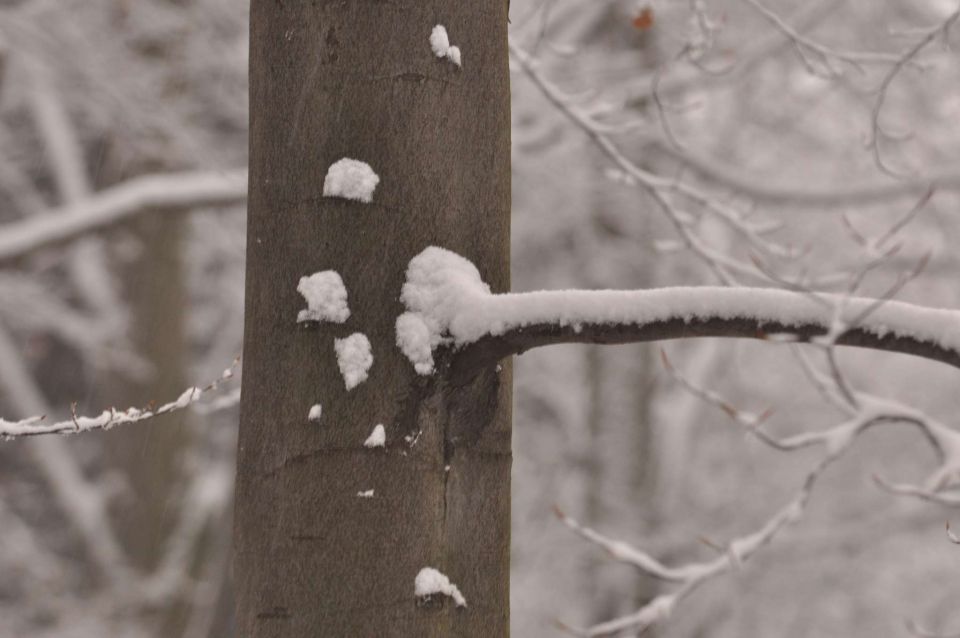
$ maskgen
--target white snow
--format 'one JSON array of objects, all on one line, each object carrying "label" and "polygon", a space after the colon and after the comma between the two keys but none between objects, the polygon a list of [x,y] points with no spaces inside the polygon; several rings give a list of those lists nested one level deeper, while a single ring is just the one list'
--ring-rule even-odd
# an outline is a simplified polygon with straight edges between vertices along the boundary
[{"label": "white snow", "polygon": [[122,410],[111,408],[93,417],[74,415],[68,420],[44,424],[45,416],[34,416],[16,421],[10,421],[0,417],[0,438],[7,439],[15,437],[57,433],[62,434],[76,433],[95,430],[108,430],[118,425],[132,424],[189,407],[197,402],[206,391],[216,389],[216,383],[204,388],[191,387],[183,391],[175,401],[169,402],[153,409],[143,409],[132,407]]},{"label": "white snow", "polygon": [[339,197],[366,203],[372,203],[374,190],[380,180],[379,176],[374,172],[370,165],[362,161],[346,158],[342,158],[329,167],[324,181],[323,192],[324,197]]},{"label": "white snow", "polygon": [[446,57],[457,66],[460,67],[462,66],[461,61],[461,53],[459,47],[454,45],[455,46],[450,46],[446,53]]},{"label": "white snow", "polygon": [[308,308],[300,311],[297,318],[297,322],[316,321],[329,321],[337,323],[343,323],[349,318],[350,314],[347,302],[347,292],[340,274],[333,270],[326,270],[300,278],[297,289],[307,302]]},{"label": "white snow", "polygon": [[424,567],[417,575],[415,579],[415,596],[420,598],[429,597],[436,594],[440,594],[452,597],[457,606],[467,606],[466,600],[455,584],[451,583],[448,577],[436,569],[429,567]]},{"label": "white snow", "polygon": [[310,409],[308,415],[308,420],[312,422],[317,422],[321,419],[322,413],[322,408],[321,404],[314,404]]},{"label": "white snow", "polygon": [[367,490],[358,492],[356,496],[363,498],[373,498],[375,493],[373,489],[369,489]]},{"label": "white snow", "polygon": [[350,390],[366,380],[368,376],[368,372],[373,362],[370,342],[365,334],[357,332],[343,339],[335,339],[334,345],[339,369],[345,381],[346,389]]},{"label": "white snow", "polygon": [[[615,290],[595,291],[567,290],[492,295],[472,262],[450,251],[436,247],[428,247],[409,262],[401,297],[408,311],[397,320],[397,343],[421,375],[433,371],[433,358],[426,353],[427,342],[432,350],[441,344],[466,345],[488,335],[501,335],[508,331],[536,325],[551,325],[580,327],[587,325],[642,325],[679,319],[689,322],[696,319],[743,319],[794,326],[814,324],[829,327],[833,324],[834,306],[845,300],[838,295],[820,294],[820,304],[806,294],[777,289],[737,287],[678,287],[631,291]],[[879,336],[890,333],[931,343],[950,350],[960,350],[960,311],[928,308],[891,300],[878,307],[860,323],[859,328]],[[852,319],[876,303],[871,298],[848,298],[844,318]]]},{"label": "white snow", "polygon": [[377,424],[369,436],[364,442],[364,446],[368,448],[384,447],[386,440],[385,429],[382,424]]},{"label": "white snow", "polygon": [[186,407],[197,400],[202,395],[202,389],[195,387],[191,387],[183,392],[174,403],[174,405],[178,410]]},{"label": "white snow", "polygon": [[401,294],[401,300],[409,311],[401,315],[396,322],[397,344],[412,363],[419,374],[424,375],[432,373],[434,368],[432,350],[445,341],[444,337],[450,330],[450,319],[459,314],[460,309],[469,306],[479,307],[484,298],[490,297],[489,287],[481,281],[480,274],[472,263],[450,251],[430,246],[410,261]]},{"label": "white snow", "polygon": [[396,321],[396,341],[401,350],[414,365],[417,372],[422,375],[432,374],[434,368],[432,350],[439,341],[439,333],[431,330],[424,320],[422,314],[408,312],[400,315]]},{"label": "white snow", "polygon": [[429,40],[433,53],[439,58],[446,58],[457,66],[461,68],[461,53],[459,47],[450,45],[448,33],[443,25],[436,25],[432,31]]}]

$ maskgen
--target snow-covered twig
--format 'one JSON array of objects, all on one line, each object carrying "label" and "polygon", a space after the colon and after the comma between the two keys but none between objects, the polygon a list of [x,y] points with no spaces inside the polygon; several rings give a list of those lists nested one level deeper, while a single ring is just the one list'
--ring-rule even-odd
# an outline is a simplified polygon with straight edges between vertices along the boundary
[{"label": "snow-covered twig", "polygon": [[[960,433],[908,406],[859,392],[849,401],[840,403],[848,413],[855,404],[857,408],[850,418],[822,431],[801,434],[785,438],[775,438],[757,427],[765,419],[738,410],[717,393],[697,387],[678,373],[664,355],[664,362],[671,374],[695,395],[718,407],[762,441],[781,452],[822,445],[825,453],[809,473],[794,498],[756,531],[733,541],[724,555],[711,561],[671,567],[629,544],[614,540],[580,524],[575,520],[558,511],[561,520],[578,535],[607,551],[614,559],[631,565],[652,577],[679,585],[673,592],[660,595],[633,613],[583,629],[570,629],[575,635],[587,637],[612,635],[623,630],[641,632],[654,624],[668,619],[679,602],[704,582],[741,565],[760,548],[772,541],[779,531],[801,519],[815,483],[827,468],[850,448],[859,434],[875,425],[887,423],[906,423],[920,428],[939,454],[941,462],[924,487],[891,485],[878,478],[880,484],[896,493],[918,496],[942,503],[957,504],[957,499],[938,491],[960,483]],[[803,360],[807,372],[818,391],[834,396],[842,394],[840,387],[829,387],[836,379],[823,374]],[[920,637],[934,634],[915,633]]]},{"label": "snow-covered twig", "polygon": [[792,42],[801,60],[811,73],[821,75],[821,69],[814,65],[809,54],[814,54],[826,71],[826,75],[831,76],[839,75],[839,71],[832,65],[833,61],[845,62],[859,71],[863,70],[863,65],[884,65],[900,63],[900,56],[882,52],[844,50],[822,44],[799,32],[792,27],[780,16],[757,0],[743,0],[758,12],[787,38]]},{"label": "snow-covered twig", "polygon": [[557,514],[568,527],[583,538],[607,551],[614,559],[633,566],[649,576],[679,585],[672,593],[659,595],[633,613],[586,628],[578,629],[564,625],[572,634],[586,638],[614,635],[624,631],[630,631],[638,634],[670,618],[677,604],[705,583],[743,564],[762,548],[771,542],[779,532],[800,520],[814,483],[822,468],[811,474],[796,497],[767,520],[758,530],[735,539],[728,543],[723,554],[710,561],[688,564],[681,567],[670,567],[652,557],[648,554],[624,542],[611,539],[581,524],[557,509]]},{"label": "snow-covered twig", "polygon": [[735,275],[757,277],[749,264],[719,253],[704,242],[693,229],[693,218],[667,197],[672,195],[701,207],[706,212],[716,217],[745,239],[749,245],[762,252],[780,256],[791,256],[791,251],[770,241],[762,236],[763,226],[745,220],[739,212],[707,193],[678,180],[665,178],[646,171],[630,160],[589,116],[572,104],[570,99],[541,73],[532,57],[511,41],[510,53],[519,66],[546,98],[583,131],[596,145],[630,180],[643,188],[673,225],[685,244],[726,284],[736,283]]},{"label": "snow-covered twig", "polygon": [[44,423],[46,416],[34,416],[16,421],[0,420],[0,437],[7,440],[15,438],[51,434],[71,434],[99,430],[109,430],[116,426],[136,423],[183,409],[196,403],[204,394],[214,391],[225,381],[233,377],[232,368],[224,371],[222,377],[203,387],[192,387],[187,389],[176,399],[155,408],[151,407],[141,408],[132,407],[122,410],[111,408],[94,417],[79,416],[74,411],[70,419],[52,423]]},{"label": "snow-covered twig", "polygon": [[946,39],[950,30],[960,17],[960,3],[957,8],[936,26],[925,31],[917,42],[903,53],[884,77],[879,87],[877,96],[871,112],[871,131],[869,143],[877,167],[885,173],[898,178],[903,177],[901,173],[890,168],[883,158],[880,141],[883,136],[890,136],[885,133],[879,121],[881,112],[885,103],[888,90],[892,82],[907,65],[925,48],[941,35]]}]

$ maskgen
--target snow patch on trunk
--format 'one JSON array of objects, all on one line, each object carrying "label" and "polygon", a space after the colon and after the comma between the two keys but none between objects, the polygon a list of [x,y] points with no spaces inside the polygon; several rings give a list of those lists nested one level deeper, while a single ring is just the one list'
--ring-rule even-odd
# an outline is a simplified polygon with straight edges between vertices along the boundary
[{"label": "snow patch on trunk", "polygon": [[461,68],[461,52],[459,47],[450,45],[448,33],[443,25],[436,25],[432,31],[429,40],[432,50],[436,57],[441,58],[446,58],[457,66]]},{"label": "snow patch on trunk", "polygon": [[366,380],[368,376],[368,372],[373,362],[370,342],[365,334],[357,332],[343,339],[335,339],[334,345],[339,369],[345,381],[346,389],[350,390]]},{"label": "snow patch on trunk", "polygon": [[364,446],[368,448],[384,447],[386,440],[385,429],[382,424],[377,424],[369,436],[364,442]]},{"label": "snow patch on trunk", "polygon": [[415,595],[419,598],[428,598],[431,596],[439,594],[449,596],[455,601],[456,605],[462,607],[467,605],[466,600],[455,584],[451,583],[448,577],[436,569],[429,567],[424,567],[417,575],[415,579]]},{"label": "snow patch on trunk", "polygon": [[305,298],[309,308],[300,311],[297,318],[297,322],[318,321],[330,321],[336,323],[343,323],[349,318],[350,314],[347,302],[347,291],[340,275],[336,271],[328,270],[303,277],[299,280],[297,291]]},{"label": "snow patch on trunk", "polygon": [[379,176],[374,172],[370,165],[362,161],[346,158],[342,158],[330,166],[325,177],[323,189],[323,197],[338,197],[368,203],[372,203],[374,190],[380,180]]}]

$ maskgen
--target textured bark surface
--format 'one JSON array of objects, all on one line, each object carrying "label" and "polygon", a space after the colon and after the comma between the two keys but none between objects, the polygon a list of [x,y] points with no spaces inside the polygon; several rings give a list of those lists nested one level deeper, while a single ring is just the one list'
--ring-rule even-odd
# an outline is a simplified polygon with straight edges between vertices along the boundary
[{"label": "textured bark surface", "polygon": [[[235,568],[239,636],[508,636],[510,471],[510,369],[492,362],[453,383],[448,380],[451,361],[440,358],[437,374],[419,378],[395,345],[394,321],[404,309],[398,299],[408,261],[429,244],[449,248],[473,261],[496,292],[509,289],[509,94],[506,2],[434,0],[416,3],[253,0],[251,8],[251,152],[243,390],[235,529]],[[297,311],[306,305],[296,290],[298,278],[327,268],[339,271],[348,290],[351,316],[344,325],[297,326]],[[344,156],[368,162],[381,177],[372,205],[321,197],[326,167]],[[372,342],[374,363],[366,382],[347,392],[335,361],[334,339],[362,331]],[[414,598],[414,577],[425,565],[439,569],[461,588],[469,606],[457,609],[448,598],[421,603]],[[433,56],[428,39],[435,24],[443,24],[463,53],[463,69]],[[361,445],[378,422],[386,426],[387,449],[370,451]],[[324,406],[321,423],[309,423],[306,415],[315,402]],[[356,493],[371,489],[375,497],[361,499]]]}]

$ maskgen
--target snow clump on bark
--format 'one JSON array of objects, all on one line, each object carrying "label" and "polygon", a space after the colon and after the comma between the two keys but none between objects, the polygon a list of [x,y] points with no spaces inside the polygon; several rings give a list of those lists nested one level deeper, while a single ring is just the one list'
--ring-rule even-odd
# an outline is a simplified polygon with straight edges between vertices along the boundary
[{"label": "snow clump on bark", "polygon": [[331,269],[303,277],[299,281],[297,290],[307,302],[308,308],[299,312],[297,322],[318,321],[330,321],[336,323],[343,323],[349,318],[350,314],[347,302],[347,291],[339,274]]},{"label": "snow clump on bark", "polygon": [[374,190],[380,180],[379,176],[374,172],[370,165],[362,161],[346,158],[342,158],[330,166],[325,177],[323,189],[323,197],[338,197],[368,203],[372,203]]},{"label": "snow clump on bark", "polygon": [[334,347],[336,352],[339,369],[345,381],[346,389],[350,390],[366,380],[368,376],[368,372],[373,362],[373,357],[371,351],[371,343],[365,334],[357,332],[343,339],[335,339]]}]

